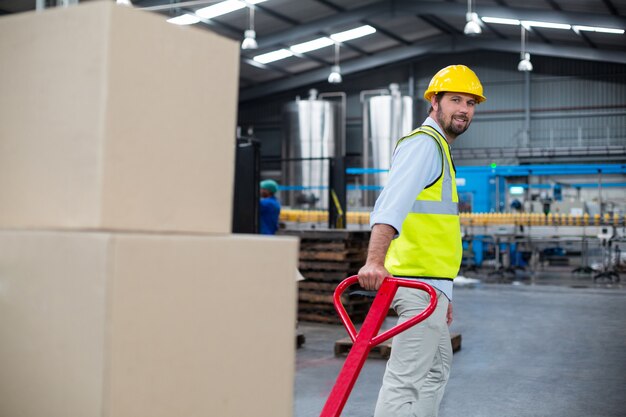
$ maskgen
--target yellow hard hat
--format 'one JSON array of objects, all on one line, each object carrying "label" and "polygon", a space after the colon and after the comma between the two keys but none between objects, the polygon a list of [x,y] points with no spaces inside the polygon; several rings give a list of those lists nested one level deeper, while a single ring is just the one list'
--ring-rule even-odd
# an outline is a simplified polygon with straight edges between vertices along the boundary
[{"label": "yellow hard hat", "polygon": [[424,94],[424,98],[429,101],[432,96],[440,92],[457,92],[471,94],[477,97],[479,103],[487,100],[483,95],[483,88],[480,81],[474,72],[466,66],[462,65],[451,65],[440,70],[433,76],[427,89]]}]

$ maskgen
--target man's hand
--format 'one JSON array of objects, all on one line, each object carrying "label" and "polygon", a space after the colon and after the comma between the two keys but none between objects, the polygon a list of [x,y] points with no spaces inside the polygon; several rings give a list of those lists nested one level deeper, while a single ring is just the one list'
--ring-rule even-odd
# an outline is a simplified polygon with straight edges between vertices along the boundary
[{"label": "man's hand", "polygon": [[446,317],[447,325],[450,326],[453,320],[453,310],[452,303],[451,301],[448,305],[448,307]]},{"label": "man's hand", "polygon": [[366,264],[359,270],[358,275],[359,284],[367,290],[378,290],[380,287],[384,278],[390,275],[388,271],[382,265],[370,264]]},{"label": "man's hand", "polygon": [[397,232],[393,227],[386,224],[376,224],[373,226],[368,249],[368,254],[366,264],[360,270],[358,274],[359,284],[367,290],[378,290],[380,287],[384,278],[391,275],[384,267],[385,257],[391,241]]}]

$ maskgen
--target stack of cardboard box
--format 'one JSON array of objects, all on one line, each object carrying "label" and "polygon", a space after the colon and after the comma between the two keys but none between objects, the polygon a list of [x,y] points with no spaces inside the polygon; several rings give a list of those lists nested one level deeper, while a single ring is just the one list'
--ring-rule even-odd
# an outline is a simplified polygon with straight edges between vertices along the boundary
[{"label": "stack of cardboard box", "polygon": [[106,2],[92,2],[73,7],[0,18],[0,115],[0,386],[0,416],[117,417],[157,416],[286,417],[292,413],[296,295],[294,273],[299,252],[296,238],[230,235],[239,53],[237,44],[207,31],[170,25],[160,16]]}]

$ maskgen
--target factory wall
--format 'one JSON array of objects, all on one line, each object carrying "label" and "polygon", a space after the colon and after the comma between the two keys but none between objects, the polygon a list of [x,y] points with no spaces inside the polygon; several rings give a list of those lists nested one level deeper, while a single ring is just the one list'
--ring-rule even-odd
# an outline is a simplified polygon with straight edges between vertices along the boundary
[{"label": "factory wall", "polygon": [[[319,92],[344,91],[348,95],[346,152],[357,164],[362,151],[362,120],[359,93],[364,90],[387,88],[390,83],[398,83],[403,94],[413,93],[415,100],[415,123],[419,124],[426,115],[428,104],[420,98],[432,76],[438,69],[451,64],[466,64],[475,70],[481,79],[488,100],[480,105],[470,129],[454,145],[454,151],[473,150],[471,155],[461,152],[456,158],[458,165],[487,164],[494,161],[502,165],[533,161],[519,159],[513,151],[528,147],[537,149],[626,146],[626,66],[617,64],[581,61],[533,56],[534,71],[529,74],[530,96],[530,110],[529,131],[526,136],[525,74],[517,71],[518,55],[488,52],[448,55],[435,55],[424,61],[417,61],[386,67],[363,73],[345,75],[343,84],[333,85],[324,82],[252,101],[241,103],[239,109],[239,124],[245,129],[253,125],[255,134],[262,140],[261,156],[279,156],[282,138],[281,125],[281,110],[283,105],[299,96],[306,99],[309,88],[317,88]],[[512,152],[493,155],[493,149],[504,149]],[[622,155],[614,162],[623,162],[626,158]],[[607,162],[604,158],[598,156],[596,162]]]}]

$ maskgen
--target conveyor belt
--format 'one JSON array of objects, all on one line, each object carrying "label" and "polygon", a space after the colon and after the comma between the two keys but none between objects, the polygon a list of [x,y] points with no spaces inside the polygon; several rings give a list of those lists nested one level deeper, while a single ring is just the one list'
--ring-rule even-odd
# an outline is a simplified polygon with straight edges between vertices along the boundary
[{"label": "conveyor belt", "polygon": [[[546,215],[539,213],[460,213],[461,225],[470,227],[483,226],[565,226],[573,227],[580,226],[604,226],[625,227],[625,217],[621,215],[606,214],[602,216],[597,214],[592,216],[586,215],[573,215],[554,213]],[[328,219],[328,212],[320,210],[304,210],[282,209],[280,217],[281,221],[289,223],[326,223]],[[347,223],[354,225],[369,225],[369,211],[359,212],[350,210],[347,214]]]}]

